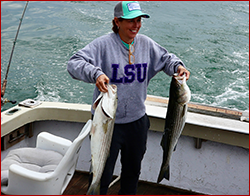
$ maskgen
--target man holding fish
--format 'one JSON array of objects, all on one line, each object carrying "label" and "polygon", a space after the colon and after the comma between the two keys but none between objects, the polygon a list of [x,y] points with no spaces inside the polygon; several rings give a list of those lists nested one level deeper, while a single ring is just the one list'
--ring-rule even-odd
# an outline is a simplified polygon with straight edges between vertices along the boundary
[{"label": "man holding fish", "polygon": [[[121,163],[122,167],[121,176],[121,186],[119,194],[136,194],[138,180],[140,175],[141,163],[146,150],[147,132],[150,125],[149,120],[145,112],[145,107],[144,103],[147,96],[147,87],[150,81],[158,72],[163,71],[168,75],[172,76],[177,72],[179,76],[186,75],[187,81],[191,73],[185,67],[184,63],[177,57],[169,52],[150,38],[144,35],[138,33],[141,26],[141,18],[150,18],[148,14],[142,12],[138,1],[125,1],[117,3],[114,9],[113,30],[115,32],[100,37],[94,40],[70,58],[67,69],[70,75],[75,79],[81,80],[85,82],[96,84],[93,97],[93,103],[101,93],[107,93],[109,84],[115,85],[117,89],[117,94],[118,100],[112,139],[108,158],[107,158],[100,182],[100,192],[96,191],[88,192],[88,194],[106,194],[113,175],[114,168],[119,152],[121,153]],[[93,108],[91,113],[94,114]]]}]

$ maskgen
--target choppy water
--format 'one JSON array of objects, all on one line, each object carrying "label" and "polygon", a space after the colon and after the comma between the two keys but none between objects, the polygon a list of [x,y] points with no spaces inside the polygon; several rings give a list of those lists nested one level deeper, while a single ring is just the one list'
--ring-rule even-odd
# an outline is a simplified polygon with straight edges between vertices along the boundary
[{"label": "choppy water", "polygon": [[[248,110],[249,106],[249,1],[165,1],[150,1],[140,3],[143,10],[150,15],[151,19],[144,19],[140,32],[150,37],[181,58],[192,74],[188,82],[192,95],[191,101],[211,105],[243,110]],[[69,102],[74,103],[91,103],[94,84],[88,84],[71,79],[66,69],[67,62],[71,55],[99,36],[111,32],[111,21],[113,17],[113,11],[116,1],[86,1],[76,2],[66,1],[62,2],[56,1],[30,1],[27,9],[19,34],[9,72],[5,97],[19,102],[28,98],[44,101]],[[13,43],[21,15],[26,1],[1,1],[1,84],[4,79]],[[160,72],[152,80],[148,88],[148,94],[168,97],[169,91],[170,77]],[[13,106],[10,104],[5,104],[2,110]]]}]

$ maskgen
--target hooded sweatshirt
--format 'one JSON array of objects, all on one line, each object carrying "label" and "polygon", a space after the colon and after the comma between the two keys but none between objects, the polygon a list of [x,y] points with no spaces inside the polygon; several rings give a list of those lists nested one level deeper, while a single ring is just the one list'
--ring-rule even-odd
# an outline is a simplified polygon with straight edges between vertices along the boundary
[{"label": "hooded sweatshirt", "polygon": [[[147,95],[147,87],[150,81],[158,72],[163,71],[170,76],[177,72],[177,69],[179,65],[185,66],[183,62],[177,57],[169,52],[150,38],[138,33],[134,39],[134,50],[133,54],[135,58],[134,64],[129,64],[129,49],[123,44],[119,34],[111,33],[94,40],[72,56],[68,62],[67,69],[72,78],[80,80],[89,83],[95,83],[97,78],[104,73],[110,80],[110,84],[114,84],[117,85],[118,103],[115,122],[119,124],[128,123],[138,120],[145,115],[145,102]],[[93,96],[93,103],[100,93],[100,92],[96,86]],[[92,108],[92,114],[94,114],[94,110]]]}]

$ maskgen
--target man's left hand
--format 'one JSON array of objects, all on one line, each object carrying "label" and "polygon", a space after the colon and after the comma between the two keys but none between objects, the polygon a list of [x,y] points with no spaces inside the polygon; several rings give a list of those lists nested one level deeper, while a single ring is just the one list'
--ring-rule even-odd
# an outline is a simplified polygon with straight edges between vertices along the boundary
[{"label": "man's left hand", "polygon": [[186,76],[186,80],[188,80],[189,79],[190,73],[186,68],[181,65],[180,65],[177,70],[178,75],[182,76],[185,72]]}]

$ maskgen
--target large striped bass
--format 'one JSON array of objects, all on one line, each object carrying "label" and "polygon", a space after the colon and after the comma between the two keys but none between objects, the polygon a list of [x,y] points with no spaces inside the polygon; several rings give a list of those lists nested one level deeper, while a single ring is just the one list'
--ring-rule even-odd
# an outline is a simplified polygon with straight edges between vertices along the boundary
[{"label": "large striped bass", "polygon": [[190,90],[186,83],[186,75],[178,76],[178,74],[174,74],[171,81],[170,90],[169,101],[166,115],[164,133],[161,141],[161,145],[163,150],[163,160],[157,182],[158,183],[164,178],[168,180],[170,179],[170,163],[171,157],[180,136],[184,127],[186,119],[187,109],[187,104],[190,100],[191,94]]},{"label": "large striped bass", "polygon": [[95,113],[93,119],[91,131],[90,136],[91,134],[91,171],[93,174],[93,178],[90,186],[87,192],[87,195],[100,195],[100,182],[101,178],[105,165],[107,159],[109,155],[110,148],[114,125],[117,106],[117,89],[116,85],[111,85],[107,84],[108,92],[106,93],[101,93],[95,101],[93,105],[93,109],[95,109]]}]

